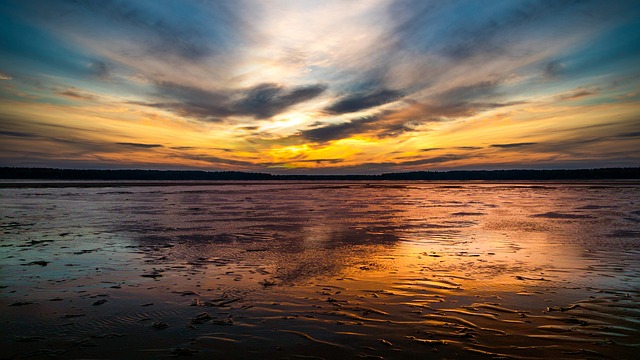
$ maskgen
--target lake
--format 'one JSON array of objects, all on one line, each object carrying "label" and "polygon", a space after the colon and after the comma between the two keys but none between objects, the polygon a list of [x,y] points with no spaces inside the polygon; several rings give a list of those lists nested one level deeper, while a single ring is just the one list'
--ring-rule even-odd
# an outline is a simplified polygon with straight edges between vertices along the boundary
[{"label": "lake", "polygon": [[0,183],[0,355],[4,358],[166,358],[170,357],[267,359],[324,358],[330,359],[373,358],[634,358],[640,346],[640,182],[284,182],[78,182]]}]

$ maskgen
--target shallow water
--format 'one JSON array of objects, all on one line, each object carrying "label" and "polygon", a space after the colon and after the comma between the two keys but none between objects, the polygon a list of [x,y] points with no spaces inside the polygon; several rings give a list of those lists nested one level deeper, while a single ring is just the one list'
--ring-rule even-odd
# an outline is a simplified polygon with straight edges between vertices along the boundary
[{"label": "shallow water", "polygon": [[463,182],[441,183],[362,182],[236,183],[142,186],[124,183],[55,187],[28,186],[0,189],[0,355],[13,358],[157,358],[177,356],[251,358],[424,358],[633,358],[640,346],[640,184],[627,182],[587,183],[529,183]]}]

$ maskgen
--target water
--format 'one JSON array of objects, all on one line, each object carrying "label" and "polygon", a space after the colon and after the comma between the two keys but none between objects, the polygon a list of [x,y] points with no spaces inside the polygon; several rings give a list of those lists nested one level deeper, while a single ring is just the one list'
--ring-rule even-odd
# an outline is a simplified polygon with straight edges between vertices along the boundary
[{"label": "water", "polygon": [[7,357],[43,357],[153,358],[186,355],[198,357],[289,358],[312,356],[327,358],[380,357],[489,358],[498,356],[517,358],[632,358],[640,345],[640,184],[631,182],[581,183],[419,182],[231,183],[201,184],[70,183],[62,187],[22,186],[1,189],[0,302],[0,353]]}]

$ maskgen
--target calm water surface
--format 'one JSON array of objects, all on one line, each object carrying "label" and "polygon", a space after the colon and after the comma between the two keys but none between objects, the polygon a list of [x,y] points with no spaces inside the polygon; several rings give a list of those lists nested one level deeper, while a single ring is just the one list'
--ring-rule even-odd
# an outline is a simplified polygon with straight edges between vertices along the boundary
[{"label": "calm water surface", "polygon": [[633,358],[640,349],[640,184],[625,182],[593,183],[504,183],[492,182],[412,183],[391,182],[317,183],[267,182],[145,186],[39,187],[0,188],[0,356],[14,358],[160,358],[176,356],[250,358],[496,358]]}]

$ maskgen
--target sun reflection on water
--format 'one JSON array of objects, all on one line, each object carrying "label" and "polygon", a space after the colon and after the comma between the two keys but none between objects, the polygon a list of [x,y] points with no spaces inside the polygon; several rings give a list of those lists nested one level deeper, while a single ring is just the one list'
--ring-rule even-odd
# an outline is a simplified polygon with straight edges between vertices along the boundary
[{"label": "sun reflection on water", "polygon": [[[56,332],[63,326],[78,326],[77,333],[93,327],[134,334],[131,339],[144,338],[155,323],[179,324],[193,318],[185,330],[172,330],[173,341],[190,341],[208,352],[211,330],[199,324],[228,325],[223,336],[247,347],[275,348],[274,344],[260,340],[292,337],[286,346],[295,354],[312,355],[328,346],[346,357],[359,353],[353,344],[385,354],[393,349],[378,339],[397,345],[406,356],[421,356],[425,343],[454,358],[462,350],[518,355],[516,348],[533,342],[545,349],[548,332],[568,320],[588,324],[611,305],[625,306],[605,316],[615,326],[633,327],[628,317],[616,317],[617,312],[632,314],[636,310],[640,273],[634,234],[638,234],[637,185],[624,185],[611,187],[555,184],[445,183],[265,183],[250,185],[240,183],[210,186],[31,189],[3,189],[3,267],[0,275],[2,303],[27,304],[38,311],[25,312],[20,305],[2,315],[16,333],[32,334],[34,329],[19,324],[45,322],[44,331]],[[569,346],[543,350],[541,357],[552,357],[574,349]],[[562,329],[584,346],[584,335],[573,328]],[[312,347],[297,347],[299,338],[317,340]],[[630,338],[639,334],[618,328]],[[495,334],[513,334],[504,341]],[[609,354],[616,355],[621,349],[613,346]]]}]

